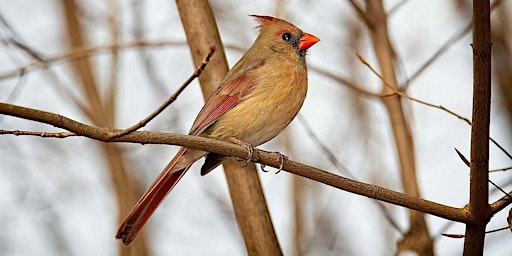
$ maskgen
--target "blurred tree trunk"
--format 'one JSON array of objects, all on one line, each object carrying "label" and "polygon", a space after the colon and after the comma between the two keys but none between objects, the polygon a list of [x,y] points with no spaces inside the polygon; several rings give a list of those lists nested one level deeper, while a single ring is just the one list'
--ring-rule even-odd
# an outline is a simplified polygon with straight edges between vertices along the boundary
[{"label": "blurred tree trunk", "polygon": [[[421,197],[417,180],[414,141],[408,121],[402,104],[401,97],[393,94],[399,90],[395,67],[395,53],[389,37],[387,25],[387,15],[384,10],[382,0],[371,0],[367,2],[365,20],[370,31],[371,37],[383,79],[381,95],[391,95],[382,98],[390,119],[400,166],[402,185],[405,193],[417,197]],[[406,234],[398,244],[398,253],[410,250],[417,252],[420,255],[433,255],[433,241],[430,236],[426,223],[424,213],[412,210],[409,210],[409,228]]]},{"label": "blurred tree trunk", "polygon": [[501,93],[501,98],[504,103],[504,108],[508,113],[509,126],[512,126],[512,53],[511,49],[512,43],[510,39],[510,32],[512,28],[510,25],[510,16],[512,13],[510,9],[504,8],[496,8],[495,15],[497,22],[492,24],[492,36],[493,48],[492,55],[495,79],[496,78],[495,82]]},{"label": "blurred tree trunk", "polygon": [[[72,61],[73,71],[88,104],[81,109],[94,125],[104,127],[114,127],[114,87],[111,87],[111,91],[106,103],[103,103],[99,94],[97,79],[87,58]],[[118,145],[101,143],[99,145],[104,151],[117,199],[119,216],[123,217],[127,215],[133,206],[138,201],[139,194],[127,172],[122,160],[122,153]],[[75,0],[61,0],[62,8],[64,12],[64,23],[66,26],[69,43],[72,48],[78,48],[88,46],[85,32],[77,16],[80,11]],[[143,234],[129,247],[122,247],[119,242],[119,255],[148,255],[145,239]],[[116,82],[116,74],[112,74],[112,83]],[[115,69],[111,69],[115,72]]]},{"label": "blurred tree trunk", "polygon": [[[236,217],[245,242],[247,253],[251,255],[282,255],[281,249],[271,221],[255,164],[251,163],[244,168],[234,159],[229,159],[223,164]],[[228,71],[228,67],[222,44],[212,9],[207,0],[176,0],[177,5],[190,49],[195,65],[200,65],[204,57],[208,52],[211,46],[215,45],[216,51],[209,64],[199,78],[205,100],[213,92]]]}]

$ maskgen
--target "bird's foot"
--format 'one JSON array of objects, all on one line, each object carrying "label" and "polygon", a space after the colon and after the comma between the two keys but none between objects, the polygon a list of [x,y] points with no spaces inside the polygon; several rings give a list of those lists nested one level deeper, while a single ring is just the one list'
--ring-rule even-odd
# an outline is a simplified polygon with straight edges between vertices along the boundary
[{"label": "bird's foot", "polygon": [[272,152],[277,155],[278,159],[279,161],[280,159],[280,165],[278,171],[275,173],[277,174],[282,171],[284,166],[285,162],[287,162],[289,158],[285,155],[278,152]]},{"label": "bird's foot", "polygon": [[[278,157],[278,160],[280,160],[280,163],[278,171],[274,174],[277,174],[283,170],[284,165],[289,158],[285,155],[278,152],[268,152],[274,154]],[[263,172],[268,172],[265,168],[266,166],[262,164],[260,164],[260,167]]]},{"label": "bird's foot", "polygon": [[[241,167],[245,167],[251,162],[254,152],[254,146],[253,146],[250,144],[235,137],[230,137],[229,139],[230,141],[239,145],[244,146],[246,147],[248,151],[248,155],[246,161],[246,163]],[[240,161],[243,159],[238,159],[238,158],[236,159]]]}]

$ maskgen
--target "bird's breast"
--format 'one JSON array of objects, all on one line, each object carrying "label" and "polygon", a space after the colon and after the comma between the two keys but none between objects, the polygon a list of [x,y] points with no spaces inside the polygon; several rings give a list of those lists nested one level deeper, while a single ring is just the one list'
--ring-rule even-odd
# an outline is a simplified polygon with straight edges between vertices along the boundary
[{"label": "bird's breast", "polygon": [[307,77],[306,72],[299,67],[294,66],[284,67],[277,67],[269,69],[269,65],[265,65],[265,68],[259,68],[254,81],[254,85],[249,93],[241,99],[240,103],[220,117],[218,121],[205,131],[208,137],[224,140],[228,140],[232,136],[256,146],[264,143],[278,135],[293,119],[299,111],[305,99],[307,90]]}]

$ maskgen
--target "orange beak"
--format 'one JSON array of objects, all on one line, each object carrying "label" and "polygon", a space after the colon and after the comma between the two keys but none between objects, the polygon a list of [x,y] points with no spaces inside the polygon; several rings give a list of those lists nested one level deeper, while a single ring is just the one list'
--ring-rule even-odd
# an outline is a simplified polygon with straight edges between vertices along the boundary
[{"label": "orange beak", "polygon": [[320,41],[320,39],[313,35],[306,33],[304,33],[301,37],[299,42],[298,47],[301,50],[305,50],[309,48],[313,45]]}]

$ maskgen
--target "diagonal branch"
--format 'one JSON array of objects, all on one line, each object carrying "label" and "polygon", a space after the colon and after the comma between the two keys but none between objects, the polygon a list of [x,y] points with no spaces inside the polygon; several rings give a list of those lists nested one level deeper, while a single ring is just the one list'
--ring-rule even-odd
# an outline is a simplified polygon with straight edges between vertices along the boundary
[{"label": "diagonal branch", "polygon": [[176,100],[177,98],[194,79],[200,76],[215,51],[215,47],[216,46],[212,45],[209,52],[202,62],[195,70],[193,74],[180,86],[176,92],[172,95],[153,112],[148,116],[134,125],[124,130],[118,132],[114,134],[112,138],[119,137],[130,133],[139,129],[143,127],[158,115],[166,108]]},{"label": "diagonal branch", "polygon": [[99,54],[106,54],[114,51],[126,49],[139,48],[161,47],[168,46],[185,46],[187,42],[173,41],[137,41],[133,42],[116,43],[102,46],[90,46],[79,47],[72,49],[60,54],[42,59],[38,59],[16,69],[0,74],[0,79],[13,78],[41,68],[46,68],[51,65],[67,61],[75,60]]},{"label": "diagonal branch", "polygon": [[[416,79],[420,75],[435,61],[441,56],[452,46],[461,39],[468,33],[471,31],[472,24],[473,20],[471,20],[465,25],[463,29],[453,35],[426,61],[419,67],[417,71],[415,71],[411,77],[410,77],[404,82],[400,86],[403,90],[407,90],[412,81]],[[491,11],[495,9],[503,0],[495,0],[491,5]]]},{"label": "diagonal branch", "polygon": [[[466,123],[471,126],[472,122],[468,118],[461,115],[452,110],[445,107],[441,105],[436,105],[432,103],[413,97],[402,91],[394,88],[394,87],[384,80],[383,76],[377,72],[365,58],[360,55],[361,54],[356,53],[356,55],[360,61],[372,71],[372,73],[379,77],[380,79],[386,87],[393,91],[393,92],[379,96],[384,97],[400,96],[414,102],[430,107],[439,109],[457,118],[462,120]],[[512,159],[512,154],[505,149],[501,144],[491,137],[488,139],[497,147],[510,159]]]}]

